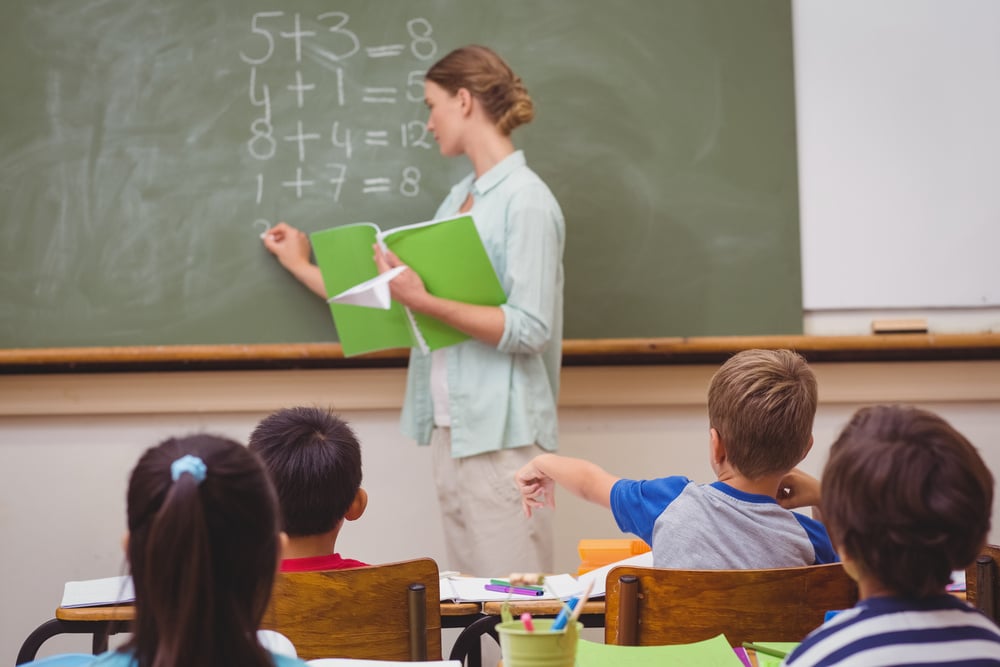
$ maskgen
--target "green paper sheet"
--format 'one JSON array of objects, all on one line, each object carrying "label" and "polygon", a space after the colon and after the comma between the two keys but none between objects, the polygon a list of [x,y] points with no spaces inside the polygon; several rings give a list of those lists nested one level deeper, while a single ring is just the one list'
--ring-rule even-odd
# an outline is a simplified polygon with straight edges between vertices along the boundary
[{"label": "green paper sheet", "polygon": [[[766,648],[771,648],[789,655],[795,648],[799,646],[799,642],[768,642],[752,642],[756,645]],[[756,655],[758,667],[779,667],[784,659],[757,652]]]},{"label": "green paper sheet", "polygon": [[[328,295],[335,295],[377,275],[372,248],[376,240],[377,227],[369,223],[358,223],[312,233],[310,238]],[[389,310],[333,303],[329,305],[344,355],[351,356],[379,350],[414,346],[416,341],[409,326],[405,309],[397,302],[393,301]]]},{"label": "green paper sheet", "polygon": [[[487,254],[471,216],[465,215],[455,218],[403,227],[385,232],[381,237],[386,246],[420,275],[428,292],[433,295],[465,303],[497,306],[506,302],[506,296]],[[467,340],[469,336],[427,315],[413,313],[416,324],[431,351]]]},{"label": "green paper sheet", "polygon": [[743,667],[743,663],[738,658],[724,635],[721,634],[711,639],[687,644],[656,646],[624,646],[596,643],[581,639],[577,646],[576,667]]}]

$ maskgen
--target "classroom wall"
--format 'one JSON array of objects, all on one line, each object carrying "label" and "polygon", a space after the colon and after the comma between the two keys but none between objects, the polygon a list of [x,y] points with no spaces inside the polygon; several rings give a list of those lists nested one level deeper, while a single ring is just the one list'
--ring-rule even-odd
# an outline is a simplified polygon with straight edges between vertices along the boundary
[{"label": "classroom wall", "polygon": [[[403,369],[151,373],[123,374],[0,376],[0,460],[4,460],[4,482],[0,487],[0,576],[6,604],[0,605],[0,661],[12,660],[21,642],[34,627],[51,617],[65,581],[109,576],[122,572],[120,542],[124,529],[124,493],[128,473],[141,451],[169,435],[207,429],[244,441],[257,420],[276,407],[300,404],[332,405],[355,426],[363,444],[365,483],[371,498],[366,516],[345,528],[339,545],[343,553],[375,563],[429,554],[447,569],[426,449],[419,448],[397,432],[403,385]],[[682,473],[700,481],[709,481],[705,392],[715,365],[684,366],[576,367],[564,369],[560,414],[561,452],[595,461],[623,477]],[[1000,361],[983,362],[857,363],[816,364],[821,402],[815,428],[816,446],[803,467],[818,474],[832,438],[858,405],[878,401],[911,401],[941,412],[978,445],[995,475],[1000,473]],[[578,539],[620,536],[609,512],[559,493],[556,515],[557,571],[573,572],[578,564]],[[88,649],[87,639],[78,636],[54,639],[45,646],[45,653]],[[1000,529],[991,538],[1000,542]]]}]

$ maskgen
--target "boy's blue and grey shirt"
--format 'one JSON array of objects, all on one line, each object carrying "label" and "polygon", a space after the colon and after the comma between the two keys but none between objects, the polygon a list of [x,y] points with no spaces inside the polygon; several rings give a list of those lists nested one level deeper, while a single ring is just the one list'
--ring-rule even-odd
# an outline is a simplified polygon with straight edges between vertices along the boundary
[{"label": "boy's blue and grey shirt", "polygon": [[651,545],[654,567],[688,569],[756,569],[794,567],[835,562],[839,560],[824,526],[810,517],[783,508],[770,496],[745,493],[722,482],[697,484],[682,475],[650,480],[618,480],[611,490],[611,508],[620,530],[635,534]]}]

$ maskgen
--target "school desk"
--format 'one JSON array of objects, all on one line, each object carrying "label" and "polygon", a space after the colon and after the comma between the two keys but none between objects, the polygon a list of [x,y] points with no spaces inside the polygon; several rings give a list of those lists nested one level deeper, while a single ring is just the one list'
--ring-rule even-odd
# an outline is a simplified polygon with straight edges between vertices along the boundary
[{"label": "school desk", "polygon": [[[74,608],[57,608],[55,618],[43,623],[26,638],[17,654],[16,665],[32,661],[43,643],[52,637],[62,634],[92,634],[92,652],[96,654],[107,650],[108,635],[129,631],[135,608],[129,605]],[[460,661],[468,667],[481,667],[481,639],[486,633],[499,643],[496,627],[501,620],[501,602],[471,603],[441,602],[441,628],[462,628],[447,659]],[[558,614],[562,604],[554,600],[512,600],[509,604],[511,614],[517,619],[524,611],[539,617],[550,617]],[[605,600],[598,599],[585,602],[579,619],[585,627],[605,627]],[[966,596],[963,591],[952,593],[963,600]]]},{"label": "school desk", "polygon": [[[16,660],[17,665],[32,661],[45,641],[60,634],[92,634],[92,652],[96,654],[107,650],[109,635],[129,631],[134,617],[134,607],[130,605],[58,608],[54,618],[40,625],[23,642]],[[501,602],[476,603],[472,602],[456,603],[444,601],[441,605],[441,623],[443,628],[463,628],[452,648],[449,659],[458,660],[469,667],[481,667],[481,638],[485,633],[499,642],[495,627],[500,622]],[[562,606],[554,600],[536,601],[511,601],[511,611],[516,617],[527,611],[537,617],[555,616]],[[587,627],[603,627],[605,606],[603,599],[586,602],[579,620]]]},{"label": "school desk", "polygon": [[[44,642],[53,637],[62,634],[92,634],[92,653],[97,654],[108,650],[108,636],[129,631],[134,617],[134,605],[115,605],[72,608],[57,608],[54,618],[43,623],[30,633],[21,646],[16,659],[15,665],[31,662]],[[441,628],[467,628],[484,615],[480,603],[468,602],[461,603],[441,602]],[[469,642],[466,654],[469,667],[481,667],[481,654],[478,643]]]}]

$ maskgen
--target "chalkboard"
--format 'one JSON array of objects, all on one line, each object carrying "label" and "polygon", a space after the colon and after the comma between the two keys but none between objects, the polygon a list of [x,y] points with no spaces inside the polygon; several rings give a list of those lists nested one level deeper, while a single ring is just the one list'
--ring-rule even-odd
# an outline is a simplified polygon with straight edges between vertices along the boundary
[{"label": "chalkboard", "polygon": [[387,227],[429,219],[450,186],[470,169],[465,159],[445,159],[426,130],[421,83],[423,70],[450,49],[468,43],[484,43],[501,52],[522,77],[537,104],[537,119],[513,137],[555,193],[567,217],[565,337],[576,339],[802,332],[790,0],[624,0],[610,4],[577,0],[344,0],[105,0],[96,3],[53,0],[7,0],[0,38],[0,348],[335,341],[328,308],[285,273],[259,243],[266,226],[285,219],[308,232],[366,219]]}]

